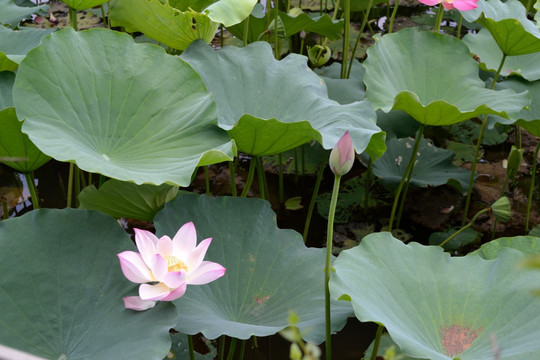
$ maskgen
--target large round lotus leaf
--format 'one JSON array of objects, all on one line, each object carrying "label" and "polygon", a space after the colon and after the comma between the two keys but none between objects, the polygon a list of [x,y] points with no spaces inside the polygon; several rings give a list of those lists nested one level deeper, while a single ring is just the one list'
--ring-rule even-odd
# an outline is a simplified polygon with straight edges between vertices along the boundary
[{"label": "large round lotus leaf", "polygon": [[161,47],[145,44],[136,44],[129,35],[103,29],[95,29],[79,32],[66,29],[44,38],[41,45],[29,52],[21,63],[14,86],[14,101],[19,119],[25,119],[23,130],[42,151],[60,161],[74,160],[81,169],[125,181],[160,184],[165,182],[187,186],[190,182],[192,172],[198,166],[232,159],[233,146],[227,134],[216,126],[216,106],[198,74],[187,64],[176,57],[167,55]]},{"label": "large round lotus leaf", "polygon": [[335,62],[328,66],[314,69],[314,72],[322,78],[327,86],[329,98],[336,101],[341,104],[349,104],[364,99],[365,91],[365,86],[363,82],[363,77],[365,73],[365,70],[362,64],[355,59],[351,71],[349,79],[341,79],[341,63]]},{"label": "large round lotus leaf", "polygon": [[178,194],[178,187],[164,184],[158,186],[147,184],[138,185],[130,182],[125,182],[111,179],[106,182],[98,189],[93,185],[84,188],[78,196],[81,208],[97,210],[108,214],[116,218],[129,218],[150,221],[152,221],[156,213],[164,207],[165,203],[173,199]]},{"label": "large round lotus leaf", "polygon": [[45,30],[33,28],[21,28],[25,30],[21,30],[15,31],[5,27],[0,26],[0,71],[4,71],[6,70],[13,71],[17,69],[18,65],[23,59],[27,52],[38,45],[43,37],[54,31],[54,29]]},{"label": "large round lotus leaf", "polygon": [[0,71],[0,110],[13,106],[13,102],[12,91],[15,78],[15,74],[13,72],[5,71]]},{"label": "large round lotus leaf", "polygon": [[529,54],[540,51],[540,31],[536,25],[531,21],[527,17],[525,8],[519,0],[509,0],[505,2],[498,0],[478,0],[476,9],[461,12],[464,19],[470,22],[477,21],[490,31],[502,52],[509,56]]},{"label": "large round lotus leaf", "polygon": [[[411,184],[421,187],[433,186],[437,186],[449,183],[454,186],[460,191],[467,189],[468,183],[470,176],[470,172],[453,164],[454,152],[436,147],[429,141],[429,142],[422,138],[419,147],[411,180]],[[397,186],[401,180],[410,160],[415,140],[410,138],[392,138],[387,141],[387,145],[388,149],[382,157],[373,163],[373,173],[384,181]]]},{"label": "large round lotus leaf", "polygon": [[280,61],[274,59],[270,44],[263,42],[257,42],[242,48],[228,47],[215,51],[209,46],[201,42],[195,42],[182,54],[182,58],[192,65],[202,76],[208,88],[213,94],[218,106],[219,125],[228,131],[241,151],[254,155],[270,155],[285,151],[312,140],[318,140],[327,150],[332,148],[347,129],[351,134],[355,148],[358,153],[366,151],[376,159],[384,152],[384,133],[375,125],[375,114],[369,102],[365,101],[342,105],[328,98],[326,87],[321,79],[306,66],[307,58],[293,53]]},{"label": "large round lotus leaf", "polygon": [[[226,197],[214,198],[203,196],[181,194],[156,215],[155,224],[158,234],[174,235],[180,226],[189,221],[194,221],[199,240],[209,237],[213,238],[205,259],[222,264],[228,270],[223,277],[207,285],[189,287],[184,297],[174,301],[180,315],[175,329],[188,334],[202,333],[205,337],[213,339],[223,334],[245,340],[251,336],[268,336],[276,333],[289,325],[288,320],[289,312],[294,311],[300,318],[298,325],[307,340],[319,343],[324,340],[324,269],[325,250],[305,247],[301,235],[292,230],[277,229],[274,213],[267,202],[262,200]],[[345,326],[346,318],[353,313],[349,303],[333,302],[332,307],[332,328],[335,332]]]},{"label": "large round lotus leaf", "polygon": [[3,161],[2,162],[20,172],[32,172],[40,167],[50,160],[50,157],[42,153],[30,140],[26,134],[21,132],[22,123],[18,120],[15,112],[15,108],[11,107],[0,111],[0,158],[5,157],[19,159],[15,162]]},{"label": "large round lotus leaf", "polygon": [[501,250],[496,260],[486,260],[476,256],[452,257],[441,248],[413,243],[406,245],[392,237],[390,233],[375,233],[363,238],[359,246],[342,252],[334,264],[335,272],[330,281],[330,291],[334,298],[350,299],[358,319],[362,321],[374,321],[384,325],[392,338],[407,356],[437,360],[484,360],[493,358],[493,339],[500,350],[500,360],[530,360],[536,358],[540,350],[540,327],[540,297],[534,297],[524,288],[540,280],[538,274],[520,269],[516,266],[525,256],[522,252],[512,249]]},{"label": "large round lotus leaf", "polygon": [[124,308],[122,297],[136,291],[136,286],[123,276],[116,253],[135,248],[129,237],[113,218],[95,211],[67,209],[63,210],[53,210],[45,209],[31,212],[20,217],[0,222],[0,269],[2,276],[0,284],[0,337],[2,344],[49,359],[98,360],[122,359],[161,360],[167,353],[171,344],[168,332],[176,320],[176,310],[169,304],[160,304],[157,308],[144,312],[135,312]]},{"label": "large round lotus leaf", "polygon": [[[500,64],[503,54],[497,44],[488,30],[482,29],[477,34],[469,33],[462,39],[480,63],[481,69],[496,72]],[[540,61],[540,52],[530,54],[506,57],[501,73],[502,76],[516,75],[521,76],[530,81],[534,81],[540,79],[540,67],[537,66]]]},{"label": "large round lotus leaf", "polygon": [[510,114],[518,112],[531,102],[526,94],[515,94],[512,90],[496,91],[486,89],[484,83],[478,76],[478,64],[471,58],[469,49],[459,40],[451,36],[420,31],[414,28],[406,28],[398,32],[384,36],[367,51],[368,57],[364,64],[366,71],[364,79],[367,88],[366,96],[376,109],[381,109],[386,112],[397,109],[407,112],[419,122],[428,125],[448,125],[460,122],[482,114],[495,114],[508,118]]},{"label": "large round lotus leaf", "polygon": [[89,9],[102,4],[106,3],[108,0],[61,0],[70,7],[74,9],[80,10]]},{"label": "large round lotus leaf", "polygon": [[0,24],[10,25],[14,26],[18,24],[20,20],[33,14],[44,12],[45,14],[48,10],[50,5],[43,5],[32,7],[27,7],[17,6],[14,1],[10,0],[0,0]]},{"label": "large round lotus leaf", "polygon": [[514,237],[507,237],[499,238],[484,244],[479,249],[472,253],[489,260],[496,259],[499,251],[504,248],[511,248],[516,249],[526,254],[535,255],[540,253],[540,238],[532,236],[516,236]]}]

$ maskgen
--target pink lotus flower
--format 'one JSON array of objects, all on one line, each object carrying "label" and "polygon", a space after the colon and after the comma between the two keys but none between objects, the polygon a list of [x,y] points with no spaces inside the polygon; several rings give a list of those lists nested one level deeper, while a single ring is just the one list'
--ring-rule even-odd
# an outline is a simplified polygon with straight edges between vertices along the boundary
[{"label": "pink lotus flower", "polygon": [[426,5],[431,6],[437,5],[441,3],[446,10],[450,10],[455,8],[461,11],[466,11],[474,9],[478,6],[476,3],[479,0],[418,0],[422,3]]},{"label": "pink lotus flower", "polygon": [[124,297],[124,307],[139,311],[154,307],[157,301],[172,301],[184,295],[187,284],[199,285],[206,284],[215,280],[224,275],[226,269],[219,264],[203,260],[212,238],[204,239],[197,247],[197,239],[196,230],[193,223],[189,222],[183,225],[178,231],[172,240],[167,235],[158,239],[153,233],[135,228],[135,241],[139,252],[127,251],[118,254],[122,271],[128,280],[141,284],[139,288],[139,296]]},{"label": "pink lotus flower", "polygon": [[338,141],[334,148],[332,149],[329,160],[329,164],[331,169],[334,174],[340,176],[344,175],[349,172],[353,165],[355,158],[355,151],[353,145],[351,135],[347,130]]}]

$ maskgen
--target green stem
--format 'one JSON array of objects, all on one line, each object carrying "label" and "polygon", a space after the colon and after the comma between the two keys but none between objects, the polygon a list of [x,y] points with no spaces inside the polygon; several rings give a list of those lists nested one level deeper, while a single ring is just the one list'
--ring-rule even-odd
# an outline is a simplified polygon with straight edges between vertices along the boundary
[{"label": "green stem", "polygon": [[222,335],[219,340],[218,351],[218,359],[220,360],[224,360],[225,348],[225,335]]},{"label": "green stem", "polygon": [[528,194],[528,198],[526,215],[525,228],[525,232],[528,233],[529,231],[530,212],[531,208],[533,194],[535,183],[535,179],[537,164],[537,159],[540,148],[540,142],[539,142],[536,147],[533,158],[533,163],[531,169],[531,180]]},{"label": "green stem", "polygon": [[526,7],[526,14],[528,14],[530,10],[530,8],[532,4],[532,0],[528,0]]},{"label": "green stem", "polygon": [[435,33],[439,33],[440,31],[440,27],[442,22],[444,11],[444,9],[441,2],[439,5],[439,6],[436,17],[436,23],[435,21],[434,31]]},{"label": "green stem", "polygon": [[261,199],[265,200],[268,199],[267,193],[267,189],[265,175],[262,159],[262,157],[258,156],[256,157],[257,163],[257,172],[259,184],[260,195]]},{"label": "green stem", "polygon": [[[349,53],[350,43],[350,0],[344,0],[344,27],[343,46],[342,53],[341,76],[342,80],[347,78]],[[360,36],[361,34],[357,35]]]},{"label": "green stem", "polygon": [[205,185],[206,195],[209,196],[210,196],[211,192],[210,191],[210,183],[208,166],[203,166],[203,169],[205,177]]},{"label": "green stem", "polygon": [[461,35],[462,23],[463,17],[461,13],[460,14],[456,30],[456,38],[459,39],[460,39]]},{"label": "green stem", "polygon": [[279,41],[278,26],[278,22],[279,8],[277,2],[278,1],[274,1],[274,29],[275,33],[274,40],[274,56],[278,61],[280,58]]},{"label": "green stem", "polygon": [[311,220],[319,190],[327,160],[329,156],[323,156],[323,162],[321,163],[317,173],[317,177],[310,203],[304,229],[303,235],[304,243],[306,243],[308,235]]},{"label": "green stem", "polygon": [[325,319],[326,341],[326,359],[331,360],[331,320],[330,297],[329,284],[331,268],[331,264],[333,241],[333,226],[340,184],[341,176],[339,175],[335,175],[333,189],[329,211],[327,233],[326,249],[325,276]]},{"label": "green stem", "polygon": [[77,20],[77,13],[76,9],[69,7],[69,17],[72,28],[76,31],[78,31]]},{"label": "green stem", "polygon": [[280,152],[278,155],[279,171],[279,176],[278,174],[279,179],[278,183],[279,182],[278,186],[279,190],[279,198],[280,204],[283,204],[284,200],[284,195],[283,176],[283,172],[282,155]]},{"label": "green stem", "polygon": [[195,360],[194,346],[193,341],[193,336],[191,335],[187,335],[188,343],[189,355],[189,359],[191,360]]},{"label": "green stem", "polygon": [[236,184],[235,177],[236,179],[235,172],[236,165],[235,161],[229,161],[229,167],[231,186],[231,193],[233,197],[237,197],[237,193]]},{"label": "green stem", "polygon": [[229,347],[229,351],[228,353],[227,360],[233,360],[234,358],[235,349],[236,347],[237,339],[233,337],[231,340]]},{"label": "green stem", "polygon": [[479,216],[489,211],[490,209],[491,208],[486,208],[481,210],[471,219],[471,220],[468,224],[464,226],[459,230],[450,236],[445,240],[437,246],[442,247],[459,234],[468,228],[473,225],[473,224]]},{"label": "green stem", "polygon": [[399,0],[396,0],[390,19],[389,23],[388,34],[392,33],[394,21],[396,16],[399,5]]},{"label": "green stem", "polygon": [[66,207],[68,207],[68,208],[72,206],[73,183],[74,167],[74,163],[70,163],[68,179],[67,194],[67,202]]},{"label": "green stem", "polygon": [[39,203],[39,198],[38,198],[34,183],[34,178],[32,174],[28,172],[24,173],[26,181],[31,197],[32,201],[33,209],[38,209],[40,208]]},{"label": "green stem", "polygon": [[[244,47],[248,45],[249,24],[249,22],[250,17],[249,15],[246,19],[244,27],[243,40],[243,45]],[[222,48],[223,46],[223,37],[222,35],[221,46]]]},{"label": "green stem", "polygon": [[[424,129],[425,125],[421,124],[418,130],[416,137],[414,146],[411,155],[409,162],[396,191],[395,195],[392,209],[389,222],[389,227],[388,231],[391,232],[394,218],[397,208],[398,203],[402,189],[406,180],[413,170],[416,158],[416,155],[420,144]],[[404,197],[407,195],[405,194],[402,196]]]},{"label": "green stem", "polygon": [[384,328],[385,327],[379,324],[377,330],[373,348],[370,358],[370,360],[376,360],[382,334]]},{"label": "green stem", "polygon": [[[507,177],[506,175],[505,181],[502,188],[499,198],[503,197],[504,196],[508,185],[509,179],[508,175]],[[491,240],[494,240],[495,238],[496,230],[498,222],[498,219],[495,217],[492,229],[492,235]]]},{"label": "green stem", "polygon": [[77,207],[79,206],[78,195],[80,194],[81,190],[80,174],[81,170],[76,166],[74,168],[74,178],[75,190],[73,196],[75,200],[75,206]]},{"label": "green stem", "polygon": [[354,46],[352,52],[351,59],[350,59],[346,77],[348,79],[350,76],[351,71],[355,57],[356,52],[361,38],[366,25],[368,21],[369,15],[373,4],[373,0],[369,0],[368,5],[368,7],[363,19],[357,38]]},{"label": "green stem", "polygon": [[[467,193],[466,201],[463,214],[462,223],[462,227],[466,222],[468,213],[470,205],[471,196],[473,191],[474,179],[478,157],[480,151],[481,143],[484,131],[487,124],[487,119],[488,115],[486,113],[483,118],[478,139],[476,144],[475,151],[473,159],[471,166],[469,182]],[[503,54],[500,64],[497,70],[491,85],[490,89],[493,90],[495,86],[498,77],[501,71],[505,61],[507,55]]]},{"label": "green stem", "polygon": [[250,165],[247,178],[243,190],[240,197],[244,198],[246,197],[252,184],[256,165],[257,161],[255,157],[252,157],[250,161]]},{"label": "green stem", "polygon": [[243,360],[244,356],[245,348],[246,344],[246,340],[242,340],[241,343],[240,351],[240,355],[239,360]]}]

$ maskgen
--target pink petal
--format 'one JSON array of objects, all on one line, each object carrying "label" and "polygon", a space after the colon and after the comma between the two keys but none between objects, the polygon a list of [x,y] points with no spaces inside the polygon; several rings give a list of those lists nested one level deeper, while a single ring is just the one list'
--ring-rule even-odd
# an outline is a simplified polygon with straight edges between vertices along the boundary
[{"label": "pink petal", "polygon": [[121,270],[126,278],[131,281],[135,283],[143,283],[150,282],[155,280],[150,270],[146,265],[142,259],[139,253],[131,251],[125,251],[117,255],[120,261]]},{"label": "pink petal", "polygon": [[478,5],[476,2],[479,0],[454,0],[453,4],[455,8],[461,11],[466,11],[474,9],[478,7]]},{"label": "pink petal", "polygon": [[186,280],[186,274],[184,271],[176,272],[172,271],[165,274],[160,281],[161,281],[171,289],[175,289],[185,284]]},{"label": "pink petal", "polygon": [[150,261],[151,263],[150,268],[154,276],[157,281],[162,281],[162,279],[168,271],[167,263],[166,262],[163,257],[159,254],[154,254],[156,255],[153,255]]},{"label": "pink petal", "polygon": [[158,239],[155,235],[148,231],[138,229],[134,229],[135,231],[135,241],[138,249],[145,263],[150,266],[152,257],[156,252],[155,245]]},{"label": "pink petal", "polygon": [[169,295],[162,299],[162,301],[171,301],[179,298],[185,294],[187,285],[186,283],[183,283],[181,286],[172,291],[171,292]]},{"label": "pink petal", "polygon": [[156,301],[147,301],[143,300],[138,296],[131,296],[129,297],[124,297],[123,299],[125,307],[132,310],[141,311],[146,310],[152,308],[156,305]]},{"label": "pink petal", "polygon": [[226,269],[221,265],[217,263],[208,261],[203,261],[199,267],[194,271],[187,274],[187,284],[197,285],[201,285],[206,284],[215,280],[219,278],[225,274]]},{"label": "pink petal", "polygon": [[172,241],[168,236],[164,236],[159,239],[158,240],[156,246],[156,251],[160,254],[164,256],[173,254],[173,246]]},{"label": "pink petal", "polygon": [[139,290],[139,295],[142,300],[161,300],[170,294],[170,289],[163,283],[159,283],[155,285],[145,284],[140,285]]},{"label": "pink petal", "polygon": [[418,1],[424,4],[429,6],[433,6],[438,4],[442,1],[436,0],[420,0]]},{"label": "pink petal", "polygon": [[192,222],[188,222],[181,227],[173,238],[173,242],[174,254],[178,254],[189,253],[195,249],[197,240],[196,230],[194,225]]},{"label": "pink petal", "polygon": [[450,3],[447,3],[443,2],[442,4],[444,8],[444,9],[449,10],[455,9],[454,8],[454,4]]},{"label": "pink petal", "polygon": [[193,250],[189,253],[180,254],[180,260],[184,262],[187,266],[190,272],[195,271],[202,262],[210,244],[213,238],[209,238],[204,240]]}]

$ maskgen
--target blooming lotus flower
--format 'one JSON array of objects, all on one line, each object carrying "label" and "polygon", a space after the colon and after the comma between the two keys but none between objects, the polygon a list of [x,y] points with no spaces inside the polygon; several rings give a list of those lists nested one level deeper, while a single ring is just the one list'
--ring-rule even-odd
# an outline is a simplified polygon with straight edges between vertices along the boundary
[{"label": "blooming lotus flower", "polygon": [[431,6],[437,5],[441,3],[446,10],[450,10],[455,8],[461,11],[466,11],[474,9],[478,6],[476,3],[479,0],[418,0],[423,4]]},{"label": "blooming lotus flower", "polygon": [[353,165],[355,157],[355,153],[351,137],[349,131],[346,131],[342,137],[338,141],[334,148],[332,149],[329,160],[329,164],[331,169],[334,174],[340,176],[344,175],[349,172]]},{"label": "blooming lotus flower", "polygon": [[206,284],[224,275],[226,269],[219,264],[203,260],[212,238],[205,239],[197,245],[196,230],[193,223],[189,222],[183,225],[171,240],[167,235],[158,239],[153,233],[135,228],[135,241],[139,252],[127,251],[118,254],[122,271],[128,280],[141,284],[139,288],[139,296],[133,296],[124,298],[125,307],[131,309],[139,311],[154,307],[157,301],[172,301],[184,295],[187,284],[199,285]]}]

